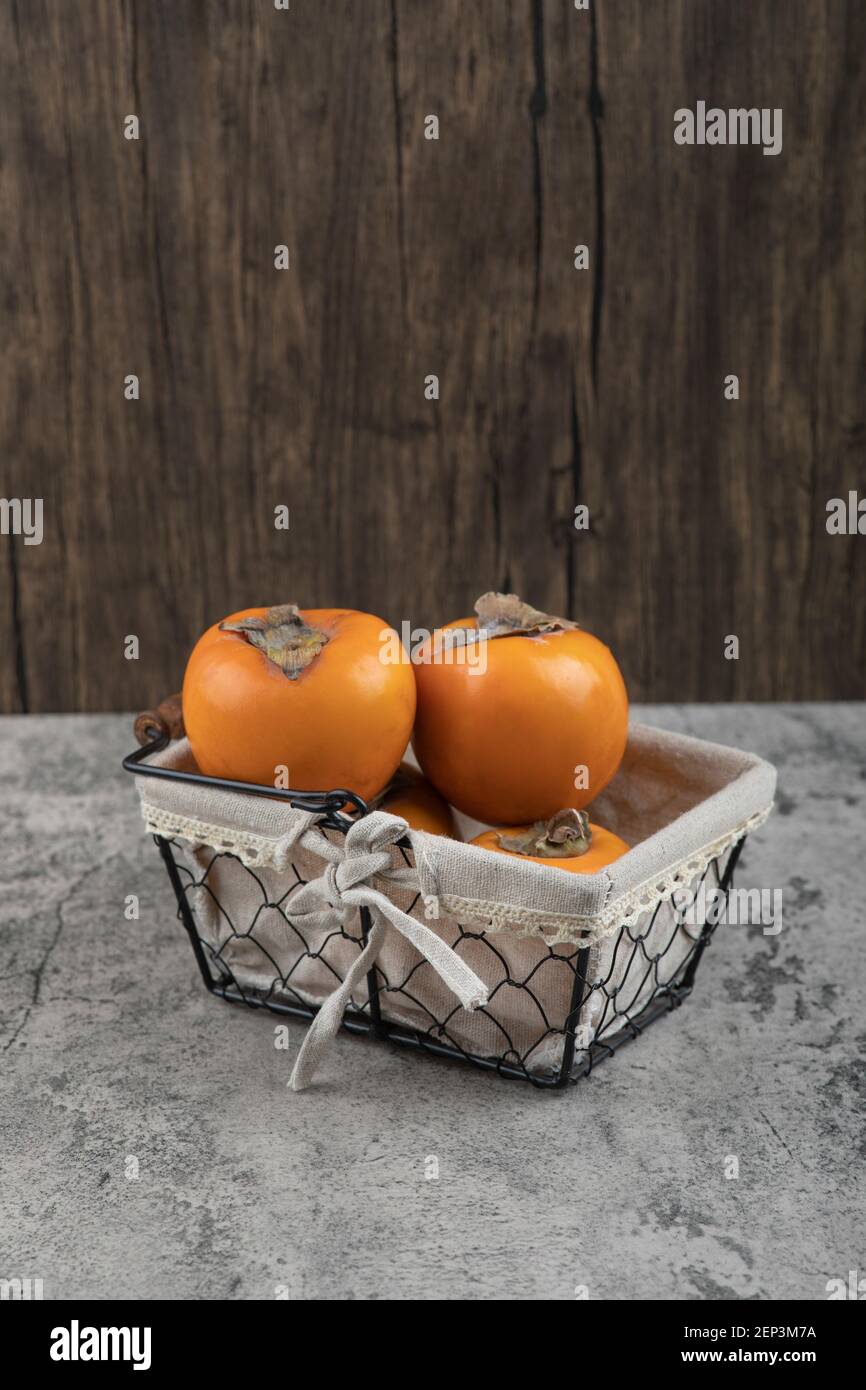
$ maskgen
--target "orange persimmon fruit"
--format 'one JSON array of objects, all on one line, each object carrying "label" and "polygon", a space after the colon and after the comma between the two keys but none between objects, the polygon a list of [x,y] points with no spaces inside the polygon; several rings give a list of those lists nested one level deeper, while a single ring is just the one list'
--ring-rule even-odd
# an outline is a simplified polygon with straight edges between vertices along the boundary
[{"label": "orange persimmon fruit", "polygon": [[599,639],[568,620],[550,617],[524,604],[516,596],[489,593],[477,600],[476,617],[457,620],[438,630],[416,652],[415,668],[418,702],[413,744],[421,769],[445,799],[462,812],[489,825],[525,824],[549,818],[566,805],[580,810],[600,793],[619,767],[627,742],[628,698],[624,681],[612,653]]},{"label": "orange persimmon fruit", "polygon": [[264,785],[275,785],[283,767],[286,784],[295,790],[349,789],[367,801],[382,791],[397,768],[409,741],[417,697],[412,668],[408,661],[383,660],[386,640],[397,636],[381,619],[366,613],[343,609],[299,609],[293,605],[243,610],[206,630],[188,660],[182,694],[185,726],[197,764],[204,774]]},{"label": "orange persimmon fruit", "polygon": [[470,843],[485,849],[575,873],[593,874],[609,865],[628,851],[628,845],[617,835],[589,821],[585,813],[567,807],[547,822],[541,821],[529,826],[487,830],[473,838]]},{"label": "orange persimmon fruit", "polygon": [[411,828],[455,839],[460,838],[455,818],[450,807],[427,779],[408,763],[402,762],[391,785],[382,798],[381,809],[405,820]]}]

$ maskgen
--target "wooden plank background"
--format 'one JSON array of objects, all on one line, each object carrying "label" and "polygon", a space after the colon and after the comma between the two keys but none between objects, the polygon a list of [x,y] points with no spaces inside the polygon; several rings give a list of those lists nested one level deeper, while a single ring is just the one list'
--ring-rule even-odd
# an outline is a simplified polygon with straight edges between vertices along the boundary
[{"label": "wooden plank background", "polygon": [[[612,643],[635,698],[669,700],[863,697],[866,640],[866,538],[826,535],[826,500],[866,486],[864,466],[865,6],[858,0],[592,0],[589,12],[562,0],[295,0],[282,12],[270,0],[0,1],[0,492],[45,499],[44,543],[2,537],[0,708],[6,711],[137,708],[178,686],[187,650],[206,624],[241,606],[283,601],[354,606],[424,626],[465,613],[484,588],[515,589],[538,605],[576,617]],[[783,108],[784,151],[773,159],[754,147],[677,147],[672,113],[697,103]],[[123,118],[139,115],[141,140],[123,139]],[[591,508],[588,533],[571,524],[578,502]],[[291,507],[290,531],[273,529],[276,505]],[[139,635],[140,660],[124,660],[123,638]],[[140,376],[140,400],[124,400],[126,374]],[[723,379],[738,374],[740,401],[724,400]],[[575,244],[590,246],[590,269],[574,269]],[[740,660],[724,660],[723,639],[738,634]],[[441,399],[425,400],[424,378],[439,375]],[[273,267],[278,243],[290,247],[290,270]],[[440,140],[424,139],[426,115],[439,116]]]}]

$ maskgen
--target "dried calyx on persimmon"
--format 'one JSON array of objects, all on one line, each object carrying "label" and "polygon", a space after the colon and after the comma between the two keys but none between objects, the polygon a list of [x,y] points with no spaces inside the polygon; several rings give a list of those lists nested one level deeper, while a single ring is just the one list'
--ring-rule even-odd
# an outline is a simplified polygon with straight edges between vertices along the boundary
[{"label": "dried calyx on persimmon", "polygon": [[307,623],[294,603],[268,609],[263,617],[248,617],[234,620],[228,619],[219,624],[220,631],[241,633],[251,644],[260,650],[292,680],[296,679],[320,652],[330,638],[324,631]]},{"label": "dried calyx on persimmon", "polygon": [[586,813],[570,807],[561,810],[548,820],[521,827],[487,830],[470,842],[482,848],[577,873],[591,874],[599,871],[626,853],[629,848],[622,839],[604,828],[590,822]]},{"label": "dried calyx on persimmon", "polygon": [[498,832],[499,845],[510,852],[547,858],[560,858],[577,856],[586,853],[590,847],[592,832],[587,813],[565,807],[547,822],[539,822],[516,834]]},{"label": "dried calyx on persimmon", "polygon": [[481,596],[474,604],[478,631],[488,637],[496,637],[520,635],[535,635],[540,633],[578,628],[578,624],[570,620],[549,615],[522,601],[517,595],[496,593],[491,591]]}]

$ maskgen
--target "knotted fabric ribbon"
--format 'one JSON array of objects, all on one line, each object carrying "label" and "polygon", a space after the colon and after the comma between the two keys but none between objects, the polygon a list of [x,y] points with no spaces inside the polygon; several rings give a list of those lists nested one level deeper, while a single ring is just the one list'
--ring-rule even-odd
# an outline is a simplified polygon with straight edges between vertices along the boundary
[{"label": "knotted fabric ribbon", "polygon": [[468,1011],[486,1004],[489,990],[455,951],[428,927],[397,907],[386,895],[373,887],[370,881],[376,875],[391,881],[417,884],[414,869],[392,869],[391,846],[409,831],[406,821],[380,811],[369,814],[353,824],[347,833],[342,849],[321,837],[302,836],[303,842],[330,859],[321,877],[305,884],[293,894],[286,914],[292,921],[322,913],[323,905],[337,910],[366,907],[370,910],[373,923],[367,942],[350,967],[342,983],[324,1002],[308,1030],[289,1081],[295,1091],[306,1089],[338,1029],[351,994],[377,960],[390,922],[425,958]]}]

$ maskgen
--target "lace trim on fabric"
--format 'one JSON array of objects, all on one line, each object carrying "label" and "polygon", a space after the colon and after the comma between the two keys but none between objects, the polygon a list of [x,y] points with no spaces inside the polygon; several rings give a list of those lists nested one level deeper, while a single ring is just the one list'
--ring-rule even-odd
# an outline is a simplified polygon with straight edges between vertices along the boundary
[{"label": "lace trim on fabric", "polygon": [[547,944],[576,943],[588,945],[602,939],[622,927],[634,925],[641,917],[672,897],[677,890],[688,886],[708,868],[709,864],[766,821],[772,810],[772,805],[755,814],[721,838],[632,890],[613,899],[590,919],[443,895],[442,904],[448,914],[461,921],[469,919],[482,923],[491,932],[508,931],[519,937],[542,937]]},{"label": "lace trim on fabric", "polygon": [[[773,806],[767,806],[712,843],[625,894],[613,899],[591,919],[527,908],[445,895],[440,900],[445,913],[461,922],[467,919],[480,923],[490,932],[507,932],[519,937],[541,937],[550,945],[573,942],[588,945],[603,938],[623,926],[630,926],[705,872],[710,863],[767,820]],[[278,840],[177,815],[142,801],[142,815],[149,832],[167,838],[177,838],[235,855],[248,867],[288,868],[292,850],[298,844],[322,854],[322,839],[302,824]],[[403,871],[400,876],[408,886],[419,887],[411,871]]]},{"label": "lace trim on fabric", "polygon": [[[193,847],[206,846],[219,852],[234,854],[249,868],[263,867],[283,870],[288,866],[293,846],[305,836],[306,824],[302,822],[285,836],[275,839],[231,827],[221,826],[173,813],[167,810],[142,801],[142,814],[147,831],[165,838],[177,838],[187,841]],[[321,839],[316,847],[321,854]]]}]

